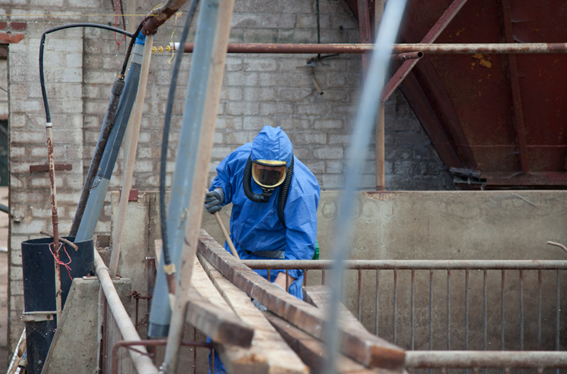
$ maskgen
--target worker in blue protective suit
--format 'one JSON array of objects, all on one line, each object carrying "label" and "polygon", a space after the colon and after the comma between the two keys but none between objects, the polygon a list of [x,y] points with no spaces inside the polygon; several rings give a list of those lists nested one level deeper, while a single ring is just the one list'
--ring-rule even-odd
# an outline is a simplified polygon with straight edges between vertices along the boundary
[{"label": "worker in blue protective suit", "polygon": [[[315,249],[317,229],[317,211],[320,195],[320,188],[316,178],[304,164],[294,156],[292,143],[282,129],[265,126],[251,143],[244,144],[226,157],[216,168],[217,174],[205,198],[205,209],[212,214],[217,213],[226,204],[233,203],[230,224],[230,236],[241,259],[268,259],[309,260],[313,258]],[[304,274],[302,270],[289,270],[289,293],[303,300],[302,286]],[[286,286],[286,270],[271,270],[269,281],[285,290]],[[223,373],[217,369],[223,366],[215,356],[215,373]],[[267,270],[254,270],[260,275],[267,279]],[[224,248],[230,252],[227,243]]]}]

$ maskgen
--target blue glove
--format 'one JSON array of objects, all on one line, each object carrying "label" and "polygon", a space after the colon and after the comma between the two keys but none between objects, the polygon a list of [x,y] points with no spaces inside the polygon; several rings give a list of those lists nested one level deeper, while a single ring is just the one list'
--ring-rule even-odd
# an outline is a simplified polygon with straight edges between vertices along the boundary
[{"label": "blue glove", "polygon": [[205,208],[208,213],[214,214],[222,209],[221,205],[224,200],[224,191],[220,188],[216,188],[215,190],[207,193],[205,199]]}]

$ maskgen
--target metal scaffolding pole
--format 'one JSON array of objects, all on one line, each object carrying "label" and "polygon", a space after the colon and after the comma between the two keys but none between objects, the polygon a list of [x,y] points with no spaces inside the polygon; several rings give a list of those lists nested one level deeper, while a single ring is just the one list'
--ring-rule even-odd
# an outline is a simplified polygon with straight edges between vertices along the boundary
[{"label": "metal scaffolding pole", "polygon": [[[567,43],[479,43],[459,44],[455,43],[445,44],[435,44],[416,43],[412,44],[393,44],[393,53],[398,54],[421,51],[425,54],[474,54],[478,53],[501,54],[518,53],[522,54],[539,53],[567,53]],[[374,44],[297,44],[275,43],[228,43],[227,53],[248,54],[248,53],[261,54],[352,54],[368,53],[372,52],[374,48]],[[192,53],[194,48],[194,43],[185,43],[184,53]],[[174,43],[177,49],[180,43]]]}]

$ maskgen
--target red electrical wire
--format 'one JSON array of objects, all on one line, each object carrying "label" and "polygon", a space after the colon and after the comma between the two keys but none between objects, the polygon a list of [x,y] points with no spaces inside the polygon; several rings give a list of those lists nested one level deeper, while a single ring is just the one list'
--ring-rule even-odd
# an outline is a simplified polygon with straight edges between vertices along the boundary
[{"label": "red electrical wire", "polygon": [[[115,5],[113,0],[111,0],[111,3],[113,8],[115,12],[115,27],[118,27],[119,19],[119,8],[122,20],[123,25],[123,29],[126,30],[125,18],[124,15],[123,4],[122,0],[117,0],[116,4]],[[118,49],[119,49],[121,44],[125,39],[125,35],[122,35],[122,38],[119,42],[116,38],[116,31],[114,34],[115,43],[116,42],[118,46],[117,50]]]},{"label": "red electrical wire", "polygon": [[61,243],[60,244],[60,249],[62,246],[69,259],[69,262],[65,263],[60,260],[55,254],[52,249],[52,244],[54,247],[54,243],[52,242],[49,246],[50,251],[54,258],[57,263],[57,264],[62,265],[67,269],[69,277],[70,277],[71,281],[73,281],[73,279],[70,273],[71,269],[69,265],[72,261],[71,257],[66,250],[65,246]]}]

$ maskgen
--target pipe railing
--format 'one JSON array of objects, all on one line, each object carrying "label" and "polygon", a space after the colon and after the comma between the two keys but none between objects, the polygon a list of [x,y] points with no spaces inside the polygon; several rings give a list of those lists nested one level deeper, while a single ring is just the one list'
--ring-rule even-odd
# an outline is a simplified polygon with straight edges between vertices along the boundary
[{"label": "pipe railing", "polygon": [[[425,54],[475,54],[479,53],[492,54],[502,54],[517,53],[521,54],[540,53],[567,53],[567,43],[470,43],[466,44],[452,43],[441,44],[409,43],[407,44],[393,44],[393,53],[398,54],[417,52]],[[266,53],[281,54],[352,54],[369,53],[373,51],[375,44],[302,44],[280,43],[229,43],[227,53],[251,53],[262,54]],[[192,53],[195,43],[186,43],[184,49],[185,53]],[[179,43],[174,43],[175,48],[179,48]]]},{"label": "pipe railing", "polygon": [[[492,270],[562,270],[567,269],[567,261],[555,260],[346,260],[344,266],[348,269],[374,269],[423,270],[439,269],[442,270],[465,270],[469,269]],[[241,262],[253,269],[331,269],[333,261],[329,260],[244,260]]]},{"label": "pipe railing", "polygon": [[549,368],[558,369],[567,368],[567,352],[521,351],[406,351],[406,368],[458,368],[462,369],[479,368],[496,368],[509,369],[513,368],[534,369],[544,369]]},{"label": "pipe railing", "polygon": [[[131,341],[141,341],[140,337],[121,301],[109,273],[109,270],[104,263],[97,250],[95,250],[95,261],[96,271],[113,317],[124,340]],[[137,374],[156,374],[158,370],[148,355],[146,348],[142,346],[135,350],[128,350]]]}]

